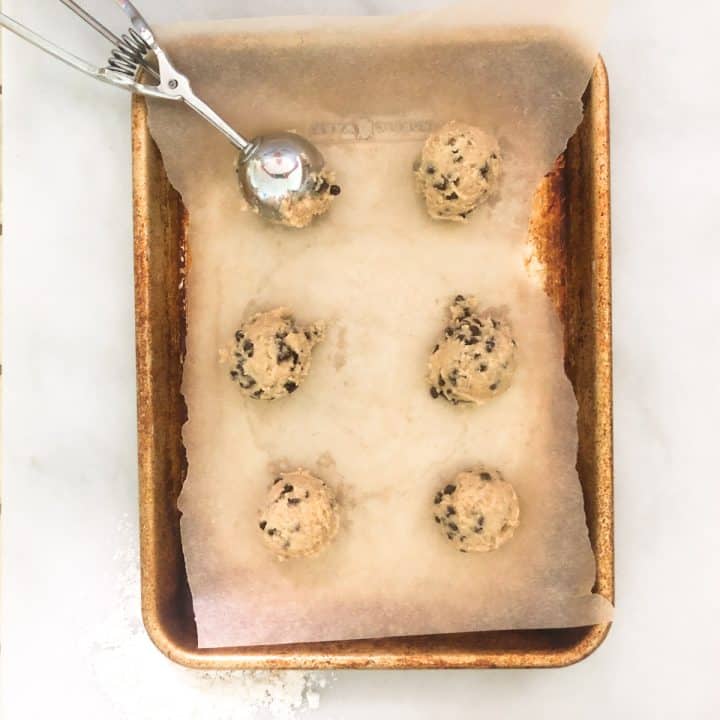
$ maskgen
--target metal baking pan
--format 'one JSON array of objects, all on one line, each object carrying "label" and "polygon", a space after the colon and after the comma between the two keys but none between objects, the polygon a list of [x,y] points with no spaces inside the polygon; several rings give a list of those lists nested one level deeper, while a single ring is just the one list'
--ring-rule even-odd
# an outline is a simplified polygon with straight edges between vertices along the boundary
[{"label": "metal baking pan", "polygon": [[[160,154],[149,133],[145,101],[135,96],[132,108],[134,188],[134,230],[141,555],[142,613],[149,636],[166,656],[183,665],[197,669],[551,667],[565,666],[581,660],[599,646],[609,630],[609,624],[567,629],[484,632],[269,646],[199,649],[181,543],[177,502],[186,472],[186,457],[180,433],[187,411],[180,391],[185,333],[184,277],[186,257],[187,214],[180,197],[168,181]],[[577,394],[579,441],[577,464],[583,489],[589,533],[597,561],[596,591],[613,601],[612,413],[608,82],[604,64],[599,59],[584,97],[585,118],[556,164],[537,190],[530,229],[537,255],[547,267],[546,289],[556,305],[565,327],[566,370]]]}]

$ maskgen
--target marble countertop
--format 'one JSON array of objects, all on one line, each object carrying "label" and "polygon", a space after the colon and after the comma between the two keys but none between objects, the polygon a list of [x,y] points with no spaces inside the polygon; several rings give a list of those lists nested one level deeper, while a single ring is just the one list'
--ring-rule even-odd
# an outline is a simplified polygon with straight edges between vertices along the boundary
[{"label": "marble countertop", "polygon": [[[3,42],[4,445],[2,655],[3,706],[8,720],[45,718],[236,718],[277,716],[294,710],[257,701],[258,687],[242,676],[215,679],[175,668],[154,650],[141,630],[137,602],[137,490],[128,96],[90,81],[5,34]],[[617,0],[603,48],[611,83],[612,131],[617,620],[605,644],[585,662],[561,671],[475,671],[349,672],[291,679],[314,707],[319,682],[319,708],[307,712],[308,718],[433,718],[461,713],[512,720],[534,716],[565,718],[715,718],[720,716],[717,651],[720,646],[720,489],[717,450],[720,421],[720,282],[720,186],[715,177],[720,161],[720,90],[716,49],[720,7],[710,0],[697,0],[677,15],[674,3],[657,0]],[[58,5],[42,0],[3,0],[3,10],[86,56],[101,60],[107,46]],[[397,9],[424,2],[295,2],[297,10],[329,11]],[[143,0],[142,8],[152,20],[192,16],[193,1]],[[255,10],[269,15],[281,4],[268,0]],[[227,15],[244,13],[243,4],[227,0]]]}]

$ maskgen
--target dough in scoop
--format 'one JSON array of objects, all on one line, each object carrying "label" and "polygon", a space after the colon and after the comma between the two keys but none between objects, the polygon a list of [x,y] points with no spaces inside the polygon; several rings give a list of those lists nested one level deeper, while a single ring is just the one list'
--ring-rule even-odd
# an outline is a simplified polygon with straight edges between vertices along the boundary
[{"label": "dough in scoop", "polygon": [[340,522],[338,505],[335,495],[329,486],[305,470],[299,469],[292,472],[280,473],[270,488],[265,506],[260,513],[259,527],[264,543],[280,559],[310,557],[318,554],[333,540],[338,531]]},{"label": "dough in scoop", "polygon": [[519,523],[519,502],[512,485],[503,479],[499,471],[480,467],[468,471],[460,472],[452,482],[447,484],[436,493],[433,506],[434,520],[450,542],[461,552],[484,552],[497,549],[511,539]]},{"label": "dough in scoop", "polygon": [[279,223],[288,227],[301,228],[308,226],[315,218],[324,214],[328,211],[334,198],[340,194],[341,190],[340,186],[334,183],[334,174],[326,172],[315,177],[315,192],[299,199],[286,200],[279,206]]},{"label": "dough in scoop", "polygon": [[241,325],[235,336],[235,344],[232,355],[233,363],[230,376],[246,395],[255,399],[271,400],[283,397],[294,392],[301,384],[310,370],[312,349],[323,337],[323,326],[317,323],[306,327],[299,327],[290,311],[283,307],[257,314]]},{"label": "dough in scoop", "polygon": [[451,321],[444,331],[443,337],[435,346],[430,356],[427,376],[431,396],[435,398],[442,397],[454,404],[465,403],[483,404],[508,389],[512,381],[516,364],[515,358],[516,344],[508,323],[488,312],[479,311],[476,297],[457,295],[450,309]]},{"label": "dough in scoop", "polygon": [[501,159],[499,147],[495,139],[478,128],[452,120],[426,139],[416,173],[418,189],[424,197],[429,215],[434,219],[464,222],[473,211],[497,192],[501,173]]}]

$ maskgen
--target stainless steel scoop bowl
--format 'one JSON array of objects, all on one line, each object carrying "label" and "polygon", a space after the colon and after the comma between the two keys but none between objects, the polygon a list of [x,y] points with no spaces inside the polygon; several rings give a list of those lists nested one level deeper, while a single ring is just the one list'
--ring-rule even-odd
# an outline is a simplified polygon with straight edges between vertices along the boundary
[{"label": "stainless steel scoop bowl", "polygon": [[279,222],[283,221],[283,207],[290,201],[300,199],[320,191],[318,180],[325,164],[323,156],[315,146],[303,137],[296,134],[287,132],[270,135],[253,140],[250,148],[240,155],[237,166],[238,177],[246,199],[266,218]]}]

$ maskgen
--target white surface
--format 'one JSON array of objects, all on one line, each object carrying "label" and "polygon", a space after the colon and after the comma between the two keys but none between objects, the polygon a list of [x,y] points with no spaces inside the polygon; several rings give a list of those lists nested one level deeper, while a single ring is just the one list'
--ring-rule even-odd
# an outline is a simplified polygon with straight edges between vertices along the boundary
[{"label": "white surface", "polygon": [[[688,3],[679,18],[669,2],[617,0],[604,48],[612,88],[616,445],[617,620],[605,645],[583,664],[561,671],[349,672],[338,674],[308,718],[433,718],[454,713],[508,719],[542,716],[561,718],[716,718],[720,713],[717,649],[720,645],[720,540],[717,530],[720,499],[716,453],[720,423],[719,243],[720,89],[715,44],[720,8],[710,0]],[[135,697],[134,708],[164,701],[151,695],[155,674],[180,693],[198,685],[190,674],[172,671],[150,647],[114,666],[112,684],[104,672],[104,626],[118,607],[117,579],[127,572],[123,523],[136,523],[135,417],[128,97],[82,78],[7,36],[4,40],[4,442],[2,700],[8,720],[39,718],[136,718],[122,699],[123,691]],[[102,57],[103,45],[50,0],[4,0],[4,10],[84,53]],[[142,0],[150,20],[176,12],[188,16],[192,1]],[[249,709],[239,688],[237,709],[223,711],[222,717],[266,716]],[[346,9],[354,3],[308,2],[297,7]],[[197,699],[172,716],[184,720],[203,705]],[[357,7],[391,7],[390,3],[357,1]],[[242,13],[246,4],[228,1],[229,12]],[[146,667],[135,665],[147,653]]]}]

